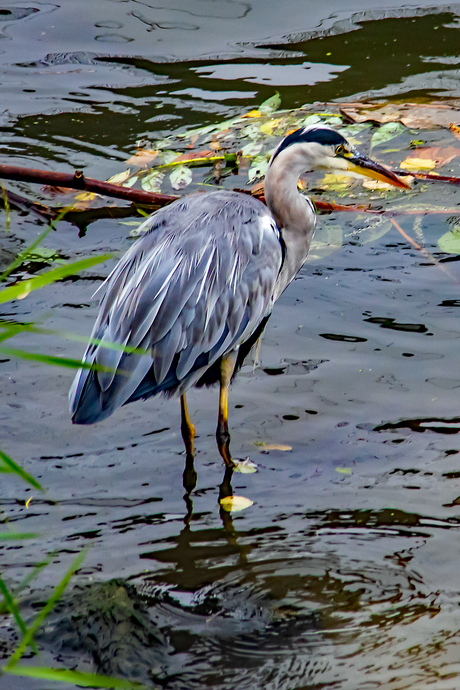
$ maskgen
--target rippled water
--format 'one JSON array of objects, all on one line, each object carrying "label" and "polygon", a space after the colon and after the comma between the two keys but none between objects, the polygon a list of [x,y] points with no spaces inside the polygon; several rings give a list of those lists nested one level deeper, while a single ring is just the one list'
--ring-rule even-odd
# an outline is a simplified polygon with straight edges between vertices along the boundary
[{"label": "rippled water", "polygon": [[[1,576],[12,586],[49,552],[56,554],[25,595],[24,616],[31,615],[83,546],[89,547],[84,565],[41,636],[39,664],[96,670],[168,688],[398,690],[456,690],[458,683],[460,473],[458,455],[460,369],[458,365],[460,263],[439,250],[436,239],[458,220],[457,214],[399,218],[402,228],[438,258],[435,266],[393,229],[369,240],[369,220],[354,214],[322,216],[321,228],[341,228],[344,246],[323,259],[313,256],[277,304],[263,340],[259,366],[246,365],[231,389],[232,454],[258,463],[257,474],[232,476],[233,493],[251,498],[255,505],[232,517],[217,505],[224,470],[214,442],[217,391],[193,390],[188,399],[197,432],[196,489],[184,498],[184,460],[177,401],[155,399],[125,407],[104,423],[88,428],[70,426],[66,399],[73,372],[2,355],[1,447],[48,489],[43,496],[4,474],[0,501],[4,522],[16,530],[39,532],[37,538],[0,547]],[[285,107],[366,95],[411,99],[458,95],[460,6],[420,1],[418,10],[369,4],[366,14],[332,1],[307,11],[303,2],[253,3],[199,0],[160,7],[148,2],[6,3],[0,11],[0,162],[61,171],[83,168],[87,176],[105,179],[124,168],[139,139],[163,137],[186,126],[206,124],[245,112],[279,90]],[[89,335],[98,307],[92,296],[112,265],[107,264],[3,306],[3,317],[83,336]],[[130,246],[129,227],[109,218],[90,224],[85,233],[65,221],[42,244],[67,259],[109,250],[121,253]],[[0,261],[4,265],[44,230],[43,222],[31,215],[12,210],[10,231],[1,230]],[[67,357],[81,357],[83,344],[60,336],[23,333],[9,342],[14,347]],[[410,201],[458,207],[459,190],[419,183]],[[8,188],[52,206],[60,200],[50,190],[19,183],[5,183]],[[12,621],[2,618],[1,647],[6,657],[15,645]],[[24,688],[24,680],[2,676],[0,688]],[[43,690],[52,684],[28,679],[26,687]],[[435,146],[439,131],[423,134]]]}]

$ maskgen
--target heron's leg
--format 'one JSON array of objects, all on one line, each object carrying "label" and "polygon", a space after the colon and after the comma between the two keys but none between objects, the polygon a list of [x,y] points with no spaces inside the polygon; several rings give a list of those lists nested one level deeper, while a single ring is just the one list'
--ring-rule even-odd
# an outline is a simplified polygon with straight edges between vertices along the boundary
[{"label": "heron's leg", "polygon": [[188,411],[185,393],[180,396],[181,412],[181,433],[185,445],[187,457],[191,456],[193,459],[194,453],[194,448],[195,428],[190,419]]},{"label": "heron's leg", "polygon": [[233,351],[223,356],[221,361],[220,370],[220,387],[219,406],[218,421],[216,433],[216,439],[220,453],[227,467],[233,468],[234,464],[230,452],[230,435],[228,429],[228,389],[235,366],[237,357],[237,351]]}]

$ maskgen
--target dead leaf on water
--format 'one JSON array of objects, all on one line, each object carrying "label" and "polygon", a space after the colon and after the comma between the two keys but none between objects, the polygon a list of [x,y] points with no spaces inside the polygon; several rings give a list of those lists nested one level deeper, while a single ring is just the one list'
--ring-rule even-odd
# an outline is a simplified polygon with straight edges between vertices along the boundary
[{"label": "dead leaf on water", "polygon": [[430,128],[434,126],[449,127],[453,123],[458,123],[460,119],[460,113],[456,108],[443,104],[428,104],[407,103],[403,104],[379,104],[373,105],[365,104],[359,107],[356,103],[353,107],[345,105],[341,108],[341,112],[352,121],[359,123],[368,121],[380,123],[386,123],[399,121],[407,127],[419,129]]},{"label": "dead leaf on water", "polygon": [[220,499],[220,504],[225,511],[230,512],[238,512],[243,510],[253,505],[254,502],[242,496],[232,495]]},{"label": "dead leaf on water", "polygon": [[153,149],[140,149],[135,152],[136,153],[125,162],[129,165],[134,165],[140,167],[145,167],[155,159],[158,155],[160,151]]},{"label": "dead leaf on water", "polygon": [[292,447],[288,445],[273,443],[266,443],[262,441],[258,442],[256,442],[255,445],[260,447],[264,450],[270,450],[291,451]]},{"label": "dead leaf on water", "polygon": [[121,185],[123,183],[130,177],[131,173],[130,169],[121,172],[114,175],[107,180],[108,183]]},{"label": "dead leaf on water", "polygon": [[439,147],[418,148],[412,151],[400,165],[401,168],[413,171],[421,170],[422,171],[429,171],[447,164],[460,155],[460,149],[451,146],[445,148],[438,146]]}]

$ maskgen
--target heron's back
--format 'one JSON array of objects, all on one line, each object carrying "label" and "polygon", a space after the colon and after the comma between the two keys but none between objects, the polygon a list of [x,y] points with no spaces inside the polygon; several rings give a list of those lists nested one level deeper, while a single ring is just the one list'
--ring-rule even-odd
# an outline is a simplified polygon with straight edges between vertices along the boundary
[{"label": "heron's back", "polygon": [[83,361],[92,367],[78,371],[70,392],[70,405],[73,422],[83,424],[92,423],[108,417],[119,405],[162,392],[167,394],[182,393],[196,383],[211,383],[217,372],[216,366],[222,355],[250,340],[272,308],[274,290],[282,262],[282,251],[279,234],[270,212],[261,202],[239,193],[220,191],[186,197],[161,210],[148,219],[144,225],[148,230],[127,253],[107,279],[98,317]]}]

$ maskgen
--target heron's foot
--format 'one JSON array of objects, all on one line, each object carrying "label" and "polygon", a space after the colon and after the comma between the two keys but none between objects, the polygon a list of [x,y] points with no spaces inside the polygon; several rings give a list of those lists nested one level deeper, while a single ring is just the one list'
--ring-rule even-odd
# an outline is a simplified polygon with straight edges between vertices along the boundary
[{"label": "heron's foot", "polygon": [[233,472],[235,464],[231,456],[230,447],[230,435],[228,430],[228,426],[219,422],[216,432],[216,439],[220,455],[221,455],[227,468],[231,468]]}]

